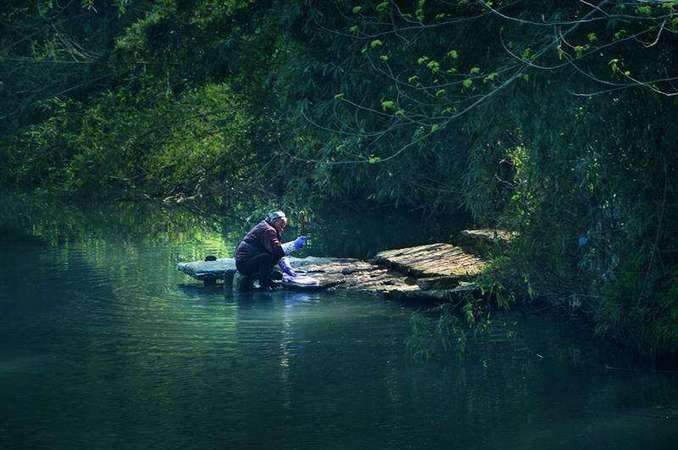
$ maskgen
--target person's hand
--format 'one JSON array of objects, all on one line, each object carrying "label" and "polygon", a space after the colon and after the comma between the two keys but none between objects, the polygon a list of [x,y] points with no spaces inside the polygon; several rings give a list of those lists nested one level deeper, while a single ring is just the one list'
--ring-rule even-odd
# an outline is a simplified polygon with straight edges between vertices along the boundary
[{"label": "person's hand", "polygon": [[293,242],[294,249],[297,250],[301,248],[304,245],[307,238],[306,236],[298,236]]},{"label": "person's hand", "polygon": [[288,258],[281,258],[278,264],[281,270],[284,274],[286,274],[291,277],[296,277],[297,275],[295,271],[292,268],[287,259]]}]

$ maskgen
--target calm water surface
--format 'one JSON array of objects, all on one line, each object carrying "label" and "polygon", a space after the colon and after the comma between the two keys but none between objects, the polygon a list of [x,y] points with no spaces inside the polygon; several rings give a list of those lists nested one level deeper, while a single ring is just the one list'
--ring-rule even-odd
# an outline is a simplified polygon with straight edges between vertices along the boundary
[{"label": "calm water surface", "polygon": [[415,307],[361,295],[277,292],[272,295],[233,295],[199,286],[174,269],[177,261],[202,258],[205,254],[230,255],[241,230],[216,232],[202,220],[180,213],[132,204],[84,209],[25,199],[3,199],[0,210],[0,449],[513,449],[670,449],[678,442],[678,376],[670,373],[604,369],[610,360],[578,321],[546,314],[514,313],[497,316],[488,332],[470,339],[465,353],[436,351],[428,362],[414,361],[405,348],[414,331],[410,319]]}]

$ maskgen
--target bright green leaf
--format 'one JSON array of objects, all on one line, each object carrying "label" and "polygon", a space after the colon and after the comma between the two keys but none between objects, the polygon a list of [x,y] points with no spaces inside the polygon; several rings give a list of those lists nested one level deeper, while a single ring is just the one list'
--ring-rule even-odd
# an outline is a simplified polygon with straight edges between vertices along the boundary
[{"label": "bright green leaf", "polygon": [[386,100],[384,101],[382,101],[382,109],[385,111],[393,109],[395,105],[395,103],[394,101]]},{"label": "bright green leaf", "polygon": [[622,29],[621,29],[615,33],[614,36],[614,40],[618,40],[623,39],[626,35],[626,30]]},{"label": "bright green leaf", "polygon": [[483,81],[485,82],[490,81],[494,81],[497,77],[498,76],[497,72],[493,72],[484,77]]},{"label": "bright green leaf", "polygon": [[438,72],[440,68],[440,64],[438,62],[431,60],[433,61],[428,62],[427,66],[431,71],[432,73],[436,73]]}]

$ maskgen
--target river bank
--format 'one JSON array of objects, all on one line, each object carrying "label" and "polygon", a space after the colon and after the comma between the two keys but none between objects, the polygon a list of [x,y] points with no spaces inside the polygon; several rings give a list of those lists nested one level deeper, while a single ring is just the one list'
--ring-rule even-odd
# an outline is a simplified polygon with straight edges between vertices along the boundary
[{"label": "river bank", "polygon": [[[207,247],[197,247],[185,253],[176,255],[170,266],[174,267],[177,262],[202,260],[208,253],[224,259],[232,256],[233,248],[251,224],[224,219],[229,225],[215,223],[212,215],[202,215],[182,207],[164,205],[160,202],[146,201],[103,203],[94,208],[50,196],[23,194],[2,194],[2,215],[5,222],[10,222],[32,235],[57,245],[75,240],[89,239],[95,242],[115,236],[117,240],[134,239],[138,236],[148,239],[199,240],[207,243]],[[397,214],[390,216],[380,209],[373,214],[362,213],[316,216],[305,231],[312,236],[304,255],[313,254],[355,258],[372,262],[380,252],[396,248],[407,248],[420,243],[454,242],[468,248],[468,244],[460,234],[438,229],[425,219],[403,217]],[[537,295],[530,298],[530,293],[520,289],[512,290],[512,286],[501,279],[507,272],[497,264],[512,247],[502,238],[499,245],[485,243],[478,246],[478,254],[494,268],[482,281],[482,290],[491,296],[492,302],[474,302],[477,316],[483,316],[485,306],[506,308],[526,300],[530,302],[541,301],[562,306],[564,313],[569,313],[572,306],[567,295],[554,300]],[[391,285],[383,285],[390,275],[380,280],[379,271],[353,271],[354,286],[361,284],[360,275],[376,275],[372,279],[377,287],[381,284],[392,291],[392,298],[422,296],[422,300],[446,301],[448,287],[437,289],[432,285],[422,289],[411,274],[396,271],[398,281]],[[676,367],[675,357],[665,352],[648,352],[635,346],[633,341],[603,335],[601,336],[626,347],[639,355],[643,365],[648,364],[663,368]],[[349,267],[337,266],[334,274],[327,273],[327,278],[346,277],[345,271],[352,272]],[[591,328],[599,327],[590,311],[583,308],[580,302],[579,307],[588,318]],[[434,277],[420,277],[419,284],[431,282]],[[300,231],[293,223],[289,231],[290,236]],[[514,272],[519,267],[508,267]]]}]

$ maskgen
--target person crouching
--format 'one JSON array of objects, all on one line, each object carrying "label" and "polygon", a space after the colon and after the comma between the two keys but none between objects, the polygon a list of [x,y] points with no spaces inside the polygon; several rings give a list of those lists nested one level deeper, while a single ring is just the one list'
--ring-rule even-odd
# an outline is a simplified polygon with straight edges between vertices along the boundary
[{"label": "person crouching", "polygon": [[274,264],[278,264],[282,272],[292,277],[296,275],[285,256],[301,248],[306,240],[306,236],[299,236],[293,242],[281,243],[281,234],[287,224],[287,219],[283,211],[275,211],[268,214],[265,219],[253,227],[245,236],[237,247],[235,256],[236,268],[243,275],[258,279],[262,290],[269,290],[273,289],[272,274]]}]

